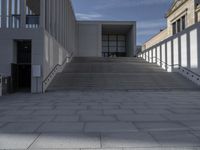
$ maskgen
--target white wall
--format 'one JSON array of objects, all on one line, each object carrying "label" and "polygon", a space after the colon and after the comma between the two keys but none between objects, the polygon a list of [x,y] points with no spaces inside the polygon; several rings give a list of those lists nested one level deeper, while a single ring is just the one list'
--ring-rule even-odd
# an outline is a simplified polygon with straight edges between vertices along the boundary
[{"label": "white wall", "polygon": [[137,47],[136,46],[136,29],[135,24],[130,30],[128,34],[127,35],[127,55],[128,57],[132,57],[136,55],[136,51]]},{"label": "white wall", "polygon": [[[51,30],[45,30],[44,33],[44,45],[43,52],[44,50],[43,65],[43,81],[47,82],[49,83],[44,85],[45,89],[42,90],[46,90],[46,86],[48,86],[53,79],[53,78],[46,80],[49,75],[58,64],[61,65],[66,64],[63,62],[66,62],[66,57],[70,57],[73,53],[74,56],[77,52],[77,40],[78,42],[77,35],[77,23],[70,0],[66,0],[65,3],[67,2],[67,5],[63,6],[67,8],[62,10],[64,11],[68,12],[63,16],[58,16],[58,14],[53,17],[57,18],[58,17],[61,23],[59,23],[57,22],[59,26],[57,26],[59,30],[58,35],[61,35],[59,36],[54,36],[51,32]],[[63,20],[65,24],[62,24]],[[55,10],[58,11],[58,10],[59,9]]]},{"label": "white wall", "polygon": [[[16,55],[14,43],[15,40],[31,40],[32,42],[32,65],[41,65],[42,67],[43,61],[43,30],[41,29],[29,29],[31,30],[23,29],[0,29],[0,73],[1,73],[7,76],[11,76],[11,63],[16,63]],[[37,79],[37,81],[33,76],[32,78],[32,83],[31,90],[32,92],[36,92],[36,90],[41,90],[42,87],[40,86],[42,82],[42,77]]]},{"label": "white wall", "polygon": [[101,39],[102,34],[101,25],[99,24],[85,24],[79,23],[78,26],[78,50],[77,57],[100,57],[102,56],[101,51]]},{"label": "white wall", "polygon": [[43,65],[43,81],[47,76],[57,64],[63,65],[62,64],[65,59],[67,55],[68,57],[70,54],[70,52],[68,52],[53,38],[49,33],[45,31],[44,38],[44,56],[43,60],[44,58]]},{"label": "white wall", "polygon": [[105,25],[121,25],[123,29],[123,25],[133,25],[133,26],[130,30],[127,35],[127,40],[128,38],[127,45],[128,52],[127,56],[131,57],[134,56],[134,55],[136,51],[136,23],[134,22],[118,22],[94,21],[79,21],[77,27],[78,25],[78,51],[76,56],[79,57],[102,57],[102,26]]}]

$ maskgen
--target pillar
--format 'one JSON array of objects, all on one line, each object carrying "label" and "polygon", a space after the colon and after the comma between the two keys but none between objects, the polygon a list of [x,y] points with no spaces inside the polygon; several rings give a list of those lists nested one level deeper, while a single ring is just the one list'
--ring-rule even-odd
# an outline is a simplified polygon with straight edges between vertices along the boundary
[{"label": "pillar", "polygon": [[187,63],[188,68],[191,68],[190,53],[190,42],[191,44],[190,39],[190,32],[187,32],[187,40],[186,38],[187,42],[187,61],[188,65]]},{"label": "pillar", "polygon": [[200,72],[200,30],[199,23],[196,28],[197,28],[197,48],[198,62],[198,72]]},{"label": "pillar", "polygon": [[40,0],[40,28],[44,28],[45,30],[45,10],[46,12],[45,8],[46,10],[45,6],[46,0]]},{"label": "pillar", "polygon": [[168,67],[171,67],[167,65],[169,65],[168,60],[168,53],[167,40],[165,43],[165,64],[166,62],[165,67],[166,72],[168,69]]},{"label": "pillar", "polygon": [[172,37],[171,42],[171,57],[172,67],[172,71],[174,71],[174,42]]},{"label": "pillar", "polygon": [[20,0],[20,15],[21,13],[20,22],[21,28],[26,28],[26,0]]},{"label": "pillar", "polygon": [[178,59],[179,65],[183,64],[181,62],[181,52],[182,54],[181,49],[181,36],[178,36],[178,54],[179,52],[178,57],[179,61]]},{"label": "pillar", "polygon": [[7,20],[6,22],[7,18],[6,9],[7,7],[6,0],[2,0],[2,21],[1,19],[2,23],[2,27],[1,25],[2,28],[6,28],[7,25],[6,24]]}]

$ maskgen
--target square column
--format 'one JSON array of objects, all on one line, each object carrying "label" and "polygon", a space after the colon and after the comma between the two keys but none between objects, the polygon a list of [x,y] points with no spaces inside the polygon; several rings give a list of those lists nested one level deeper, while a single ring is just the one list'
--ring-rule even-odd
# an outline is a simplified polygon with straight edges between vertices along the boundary
[{"label": "square column", "polygon": [[[198,72],[200,72],[200,28],[198,24],[197,29],[197,53],[198,67]],[[191,43],[190,42],[190,44],[191,44]]]},{"label": "square column", "polygon": [[21,13],[20,20],[20,24],[21,28],[26,28],[26,0],[20,0],[20,15]]},{"label": "square column", "polygon": [[7,8],[6,0],[2,0],[2,21],[1,19],[2,23],[2,26],[0,27],[5,28],[7,27],[6,23],[7,25],[6,21],[7,23],[6,19],[7,20],[6,8]]},{"label": "square column", "polygon": [[46,12],[45,8],[46,10],[45,6],[46,0],[40,0],[40,28],[45,28],[45,10]]}]

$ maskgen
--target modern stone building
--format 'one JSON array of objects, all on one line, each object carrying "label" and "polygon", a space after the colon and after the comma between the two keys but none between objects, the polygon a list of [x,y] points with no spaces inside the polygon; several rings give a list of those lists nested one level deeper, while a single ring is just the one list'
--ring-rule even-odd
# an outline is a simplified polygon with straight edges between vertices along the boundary
[{"label": "modern stone building", "polygon": [[177,33],[182,31],[198,22],[200,22],[200,0],[174,0],[173,4],[172,5],[168,11],[166,15],[167,25],[167,27],[159,33],[152,37],[151,39],[144,43],[142,48],[143,50],[147,49],[160,42]]},{"label": "modern stone building", "polygon": [[75,17],[72,5],[70,0],[0,0],[0,73],[7,77],[11,77],[12,88],[15,91],[22,88],[27,88],[34,93],[44,92],[58,71],[59,73],[66,63],[70,61],[74,57],[111,57],[126,56],[130,57],[134,56],[136,49],[136,22],[132,21],[131,22],[97,21],[77,21]]}]

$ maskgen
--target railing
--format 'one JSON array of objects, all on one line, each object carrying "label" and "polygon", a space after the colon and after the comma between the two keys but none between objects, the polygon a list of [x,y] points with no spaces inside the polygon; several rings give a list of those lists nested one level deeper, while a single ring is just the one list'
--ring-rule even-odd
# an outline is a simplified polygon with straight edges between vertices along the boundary
[{"label": "railing", "polygon": [[6,19],[6,28],[20,28],[20,23],[21,21],[20,22],[20,18],[21,20],[20,15],[9,15],[11,16],[7,16]]},{"label": "railing", "polygon": [[[160,62],[159,63],[162,68],[163,64],[165,65],[165,69],[168,70],[168,68],[173,68],[172,71],[175,71],[179,73],[188,79],[192,81],[198,85],[200,86],[200,75],[194,72],[189,69],[178,64],[169,65],[169,64],[156,57],[149,57],[147,55],[143,53],[143,56],[144,54],[146,59],[148,57],[150,59],[151,59],[152,63]],[[155,61],[155,62],[153,61],[154,59]]]},{"label": "railing", "polygon": [[[11,28],[15,29],[20,28],[21,24],[21,15],[16,14],[12,15],[6,16],[6,28]],[[26,15],[26,28],[39,28],[39,22],[40,16],[38,15]],[[1,21],[2,23],[1,19],[2,21],[1,15],[0,17],[0,29],[1,27]]]},{"label": "railing", "polygon": [[45,92],[48,87],[49,86],[51,82],[54,78],[58,72],[61,72],[65,65],[67,63],[71,61],[73,57],[73,53],[71,53],[71,55],[66,57],[63,62],[62,64],[57,64],[47,76],[43,81],[42,84],[43,88],[43,92]]},{"label": "railing", "polygon": [[200,85],[199,77],[200,71],[200,23],[197,23],[176,34],[167,38],[161,42],[157,43],[151,47],[141,52],[142,56],[147,62],[154,63],[156,58],[156,60],[157,64],[163,68],[170,72],[173,71],[177,71],[186,77],[199,85]]},{"label": "railing", "polygon": [[39,28],[39,20],[40,16],[38,15],[26,15],[26,28]]}]

